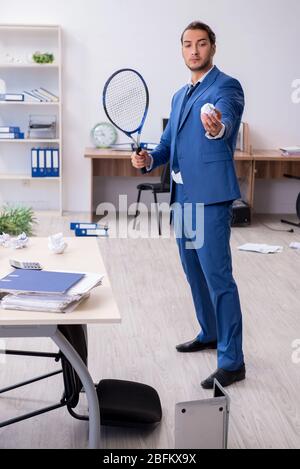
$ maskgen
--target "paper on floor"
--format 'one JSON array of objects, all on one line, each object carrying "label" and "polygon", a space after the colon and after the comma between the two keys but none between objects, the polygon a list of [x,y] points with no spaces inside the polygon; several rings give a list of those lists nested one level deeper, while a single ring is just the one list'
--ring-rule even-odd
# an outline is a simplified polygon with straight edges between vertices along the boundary
[{"label": "paper on floor", "polygon": [[273,253],[280,253],[284,250],[282,246],[276,246],[264,244],[258,244],[248,243],[239,247],[238,246],[238,250],[244,251],[255,252],[266,254]]},{"label": "paper on floor", "polygon": [[300,250],[300,243],[298,242],[294,242],[290,244],[290,248]]}]

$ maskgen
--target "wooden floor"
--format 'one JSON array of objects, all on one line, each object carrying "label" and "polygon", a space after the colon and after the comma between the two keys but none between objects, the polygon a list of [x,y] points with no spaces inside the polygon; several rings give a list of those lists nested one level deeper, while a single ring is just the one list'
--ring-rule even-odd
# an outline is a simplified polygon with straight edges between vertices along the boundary
[{"label": "wooden floor", "polygon": [[[123,320],[121,325],[89,327],[89,365],[95,382],[103,378],[114,378],[144,382],[158,389],[164,411],[162,424],[152,432],[143,433],[132,430],[103,429],[103,447],[107,449],[128,448],[160,449],[174,447],[174,407],[176,402],[208,398],[213,394],[200,388],[200,381],[216,369],[216,354],[214,350],[193,354],[178,354],[175,349],[176,344],[193,338],[198,332],[190,293],[178,257],[176,243],[173,239],[100,239],[99,243],[119,306]],[[300,448],[300,364],[292,363],[293,341],[300,338],[300,252],[288,248],[291,242],[300,240],[300,230],[296,228],[294,234],[269,230],[263,223],[278,229],[289,229],[279,223],[280,217],[258,217],[249,228],[234,228],[232,232],[232,246],[234,273],[239,289],[244,319],[244,347],[248,380],[228,388],[231,399],[229,448]],[[74,420],[62,409],[43,416],[0,430],[0,448],[83,448],[87,446],[88,428],[86,423]],[[59,401],[62,390],[61,376],[0,397],[0,419],[7,419]],[[55,369],[57,365],[48,359],[7,357],[5,365],[0,363],[0,382],[3,387]],[[69,237],[69,221],[80,217],[73,214],[62,219],[49,215],[40,217],[36,234],[42,236],[62,231]],[[277,244],[284,246],[284,253],[272,255],[239,252],[236,247],[246,242]],[[7,341],[7,347],[33,350],[56,351],[49,339],[12,339]],[[81,410],[85,410],[87,404],[83,401]]]}]

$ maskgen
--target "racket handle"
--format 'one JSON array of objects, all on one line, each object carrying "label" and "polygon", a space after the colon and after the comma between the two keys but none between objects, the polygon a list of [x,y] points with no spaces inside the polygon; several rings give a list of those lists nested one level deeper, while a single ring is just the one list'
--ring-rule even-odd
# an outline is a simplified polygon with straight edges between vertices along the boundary
[{"label": "racket handle", "polygon": [[[142,149],[143,148],[139,147],[136,149],[136,154],[139,155]],[[146,168],[142,168],[141,171],[142,174],[147,174],[147,170]]]}]

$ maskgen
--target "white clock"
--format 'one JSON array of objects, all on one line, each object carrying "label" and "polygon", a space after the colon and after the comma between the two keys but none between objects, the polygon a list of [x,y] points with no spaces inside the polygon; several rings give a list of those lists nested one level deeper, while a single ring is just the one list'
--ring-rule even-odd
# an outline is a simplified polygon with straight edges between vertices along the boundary
[{"label": "white clock", "polygon": [[106,148],[116,143],[118,135],[116,130],[114,126],[108,122],[101,122],[103,123],[99,123],[92,129],[91,133],[91,137],[94,145],[98,148]]}]

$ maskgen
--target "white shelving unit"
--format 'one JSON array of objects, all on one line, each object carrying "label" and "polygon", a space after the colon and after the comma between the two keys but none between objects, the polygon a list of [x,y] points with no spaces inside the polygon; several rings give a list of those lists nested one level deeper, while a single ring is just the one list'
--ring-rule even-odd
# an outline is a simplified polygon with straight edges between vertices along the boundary
[{"label": "white shelving unit", "polygon": [[[21,93],[42,87],[47,89],[59,97],[59,102],[48,103],[26,101],[22,102],[0,102],[0,126],[18,126],[25,135],[25,140],[18,140],[0,139],[0,205],[7,203],[31,206],[36,210],[49,210],[58,211],[61,215],[63,211],[63,157],[62,124],[62,36],[61,26],[56,25],[0,25],[0,78],[6,82],[6,93]],[[59,148],[60,162],[60,177],[54,178],[31,178],[31,147],[52,147]],[[57,120],[57,139],[43,139],[27,138],[29,116],[34,114],[43,115],[55,115]],[[36,64],[31,61],[32,55],[38,50],[42,52],[49,52],[54,54],[55,60],[54,64]],[[15,62],[9,62],[12,56]]]},{"label": "white shelving unit", "polygon": [[[13,68],[18,69],[27,68],[32,69],[41,68],[41,64],[8,64],[2,63],[1,66],[2,68],[6,68],[10,69]],[[42,67],[45,68],[54,68],[56,69],[60,67],[56,64],[42,64]]]},{"label": "white shelving unit", "polygon": [[20,106],[59,106],[59,103],[45,102],[46,103],[36,102],[14,102],[4,102],[0,101],[0,106],[11,106],[15,105]]},{"label": "white shelving unit", "polygon": [[[13,144],[31,144],[35,143],[48,144],[56,144],[60,143],[60,139],[32,139],[26,138],[28,139],[0,139],[0,142],[4,143]],[[0,177],[1,179],[1,175],[0,173]]]}]

